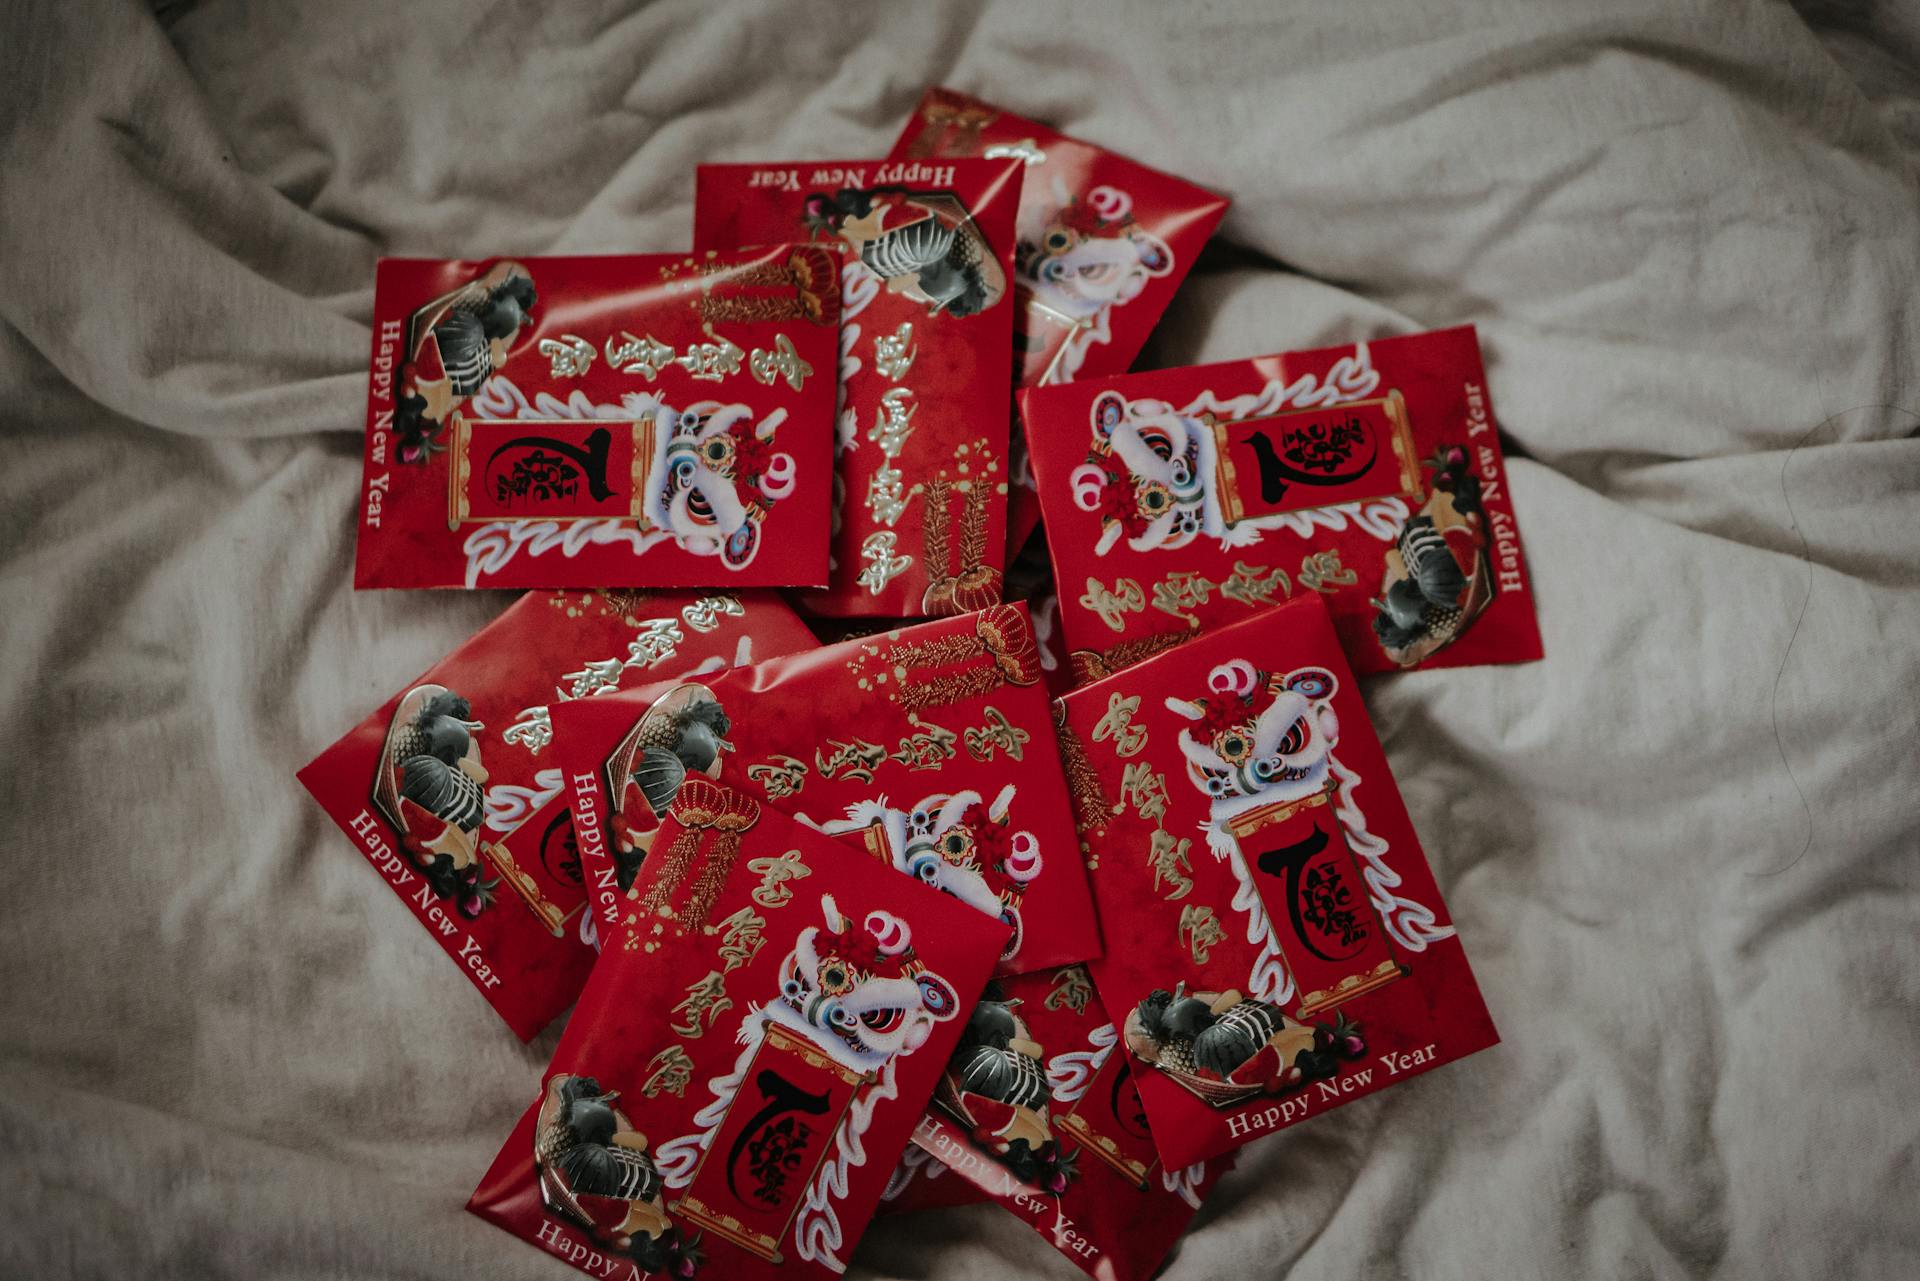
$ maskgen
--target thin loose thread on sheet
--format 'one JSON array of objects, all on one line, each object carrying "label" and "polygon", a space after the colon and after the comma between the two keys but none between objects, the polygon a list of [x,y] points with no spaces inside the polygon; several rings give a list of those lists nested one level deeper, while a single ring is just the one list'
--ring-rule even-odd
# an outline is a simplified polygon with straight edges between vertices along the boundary
[{"label": "thin loose thread on sheet", "polygon": [[1748,872],[1749,876],[1772,876],[1786,872],[1798,864],[1811,849],[1814,835],[1814,820],[1809,800],[1792,768],[1779,727],[1778,708],[1779,691],[1796,640],[1809,610],[1814,580],[1814,567],[1810,554],[1810,545],[1800,528],[1787,485],[1787,471],[1795,455],[1810,442],[1815,435],[1847,415],[1863,409],[1891,410],[1910,415],[1920,425],[1920,414],[1904,406],[1892,404],[1867,404],[1853,407],[1830,416],[1809,429],[1788,451],[1782,463],[1779,484],[1783,502],[1789,517],[1789,528],[1800,541],[1800,557],[1807,570],[1807,587],[1773,683],[1770,704],[1771,725],[1777,751],[1785,771],[1797,794],[1806,817],[1807,833],[1801,849],[1790,861],[1778,868],[1763,872]]}]

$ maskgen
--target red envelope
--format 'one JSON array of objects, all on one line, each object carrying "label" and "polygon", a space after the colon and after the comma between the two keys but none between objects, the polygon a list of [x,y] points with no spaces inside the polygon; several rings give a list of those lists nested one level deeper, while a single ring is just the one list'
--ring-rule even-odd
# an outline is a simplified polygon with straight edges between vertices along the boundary
[{"label": "red envelope", "polygon": [[879,1217],[975,1204],[988,1200],[984,1193],[917,1145],[910,1144],[902,1154],[902,1158],[882,1195],[876,1213]]},{"label": "red envelope", "polygon": [[1100,938],[1052,735],[1052,720],[1024,608],[1002,605],[979,613],[875,634],[703,680],[659,685],[557,707],[554,714],[589,890],[603,926],[623,921],[636,911],[629,887],[636,866],[659,857],[655,827],[682,780],[703,775],[717,778],[1009,924],[1013,932],[998,972],[1011,974],[1097,956]]},{"label": "red envelope", "polygon": [[520,1037],[529,1040],[573,1001],[593,964],[592,929],[549,716],[553,707],[640,680],[700,674],[814,646],[813,638],[796,615],[772,593],[718,594],[572,591],[528,593],[302,769],[297,777]]},{"label": "red envelope", "polygon": [[1044,541],[1034,540],[1020,549],[1008,571],[1008,599],[1027,604],[1032,621],[1043,679],[1050,693],[1057,697],[1073,687],[1073,675],[1060,632],[1058,594]]},{"label": "red envelope", "polygon": [[1145,1281],[1154,1274],[1220,1175],[1232,1164],[1228,1157],[1168,1170],[1159,1160],[1116,1024],[1100,1004],[1085,966],[1072,966],[1055,972],[1024,975],[995,984],[975,1008],[913,1141],[1030,1225],[1084,1271],[1104,1281]]},{"label": "red envelope", "polygon": [[780,246],[747,253],[534,258],[488,262],[382,259],[378,270],[356,587],[808,586],[825,584],[839,294],[838,256],[808,246]]},{"label": "red envelope", "polygon": [[1127,940],[1089,968],[1104,1004],[1120,1026],[1158,1153],[1169,1167],[1181,1168],[1496,1043],[1497,1036],[1337,641],[1325,603],[1311,595],[1215,631],[1065,696],[1061,746],[1085,839],[1099,912],[1109,937]]},{"label": "red envelope", "polygon": [[[1226,212],[1229,200],[1191,184],[946,88],[929,89],[892,150],[895,158],[918,159],[984,155],[1018,157],[1028,165],[1020,209],[1015,278],[1023,309],[1017,328],[1022,354],[1021,385],[1030,387],[1123,373],[1129,368],[1198,254]],[[1012,547],[1023,544],[1041,514],[1018,432],[1009,522]]]},{"label": "red envelope", "polygon": [[863,1232],[1007,933],[1006,928],[735,792],[698,777],[686,781],[657,835],[671,857],[650,861],[637,883],[645,915],[631,930],[612,936],[563,1035],[539,1092],[469,1202],[469,1210],[596,1277],[753,1278],[838,1275]]},{"label": "red envelope", "polygon": [[1059,590],[1062,627],[1080,681],[1096,679],[1177,643],[1203,627],[1235,621],[1291,596],[1323,594],[1350,662],[1358,672],[1530,661],[1543,651],[1475,331],[1462,327],[1361,344],[1034,390],[1023,394]]},{"label": "red envelope", "polygon": [[1017,161],[976,159],[929,163],[853,161],[702,165],[697,178],[695,245],[700,251],[807,237],[835,247],[843,256],[833,575],[829,590],[796,598],[809,612],[891,618],[966,613],[1000,601],[1005,551],[1009,417],[996,389],[1012,387],[1012,335],[1016,306],[1009,287],[1021,168]]}]

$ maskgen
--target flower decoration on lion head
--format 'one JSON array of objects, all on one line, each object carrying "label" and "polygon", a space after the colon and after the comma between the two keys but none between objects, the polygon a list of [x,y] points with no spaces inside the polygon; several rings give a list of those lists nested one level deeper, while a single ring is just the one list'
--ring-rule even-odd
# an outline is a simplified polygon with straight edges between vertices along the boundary
[{"label": "flower decoration on lion head", "polygon": [[1229,541],[1231,533],[1224,519],[1216,490],[1217,448],[1210,420],[1181,414],[1158,400],[1129,401],[1114,392],[1101,395],[1091,409],[1093,440],[1086,462],[1072,472],[1071,489],[1077,506],[1100,516],[1102,527],[1095,553],[1103,555],[1123,537],[1136,552],[1184,547],[1203,533]]},{"label": "flower decoration on lion head", "polygon": [[1284,674],[1263,672],[1242,658],[1215,666],[1208,675],[1208,696],[1197,700],[1166,699],[1167,708],[1195,723],[1177,737],[1192,783],[1212,800],[1207,839],[1217,855],[1231,847],[1230,820],[1254,808],[1302,799],[1325,789],[1329,784],[1332,752],[1340,729],[1331,700],[1338,686],[1332,674],[1323,668],[1305,667]]},{"label": "flower decoration on lion head", "polygon": [[1165,241],[1135,225],[1130,197],[1116,189],[1103,186],[1066,200],[1045,224],[1033,234],[1023,234],[1016,247],[1016,270],[1037,304],[1072,324],[1089,324],[1106,308],[1127,304],[1139,295],[1149,280],[1169,274],[1174,256]]},{"label": "flower decoration on lion head", "polygon": [[873,853],[890,861],[895,868],[1010,926],[1013,932],[1003,952],[1003,960],[1017,954],[1023,935],[1020,905],[1026,890],[1041,871],[1043,863],[1038,841],[1030,831],[1011,829],[1009,812],[1016,788],[1007,783],[990,803],[976,790],[930,794],[907,811],[890,807],[884,797],[849,807],[847,819],[827,823],[822,830],[835,835],[864,831]]},{"label": "flower decoration on lion head", "polygon": [[772,438],[778,418],[756,423],[749,407],[702,402],[678,413],[662,405],[655,417],[653,480],[644,497],[646,519],[695,554],[719,556],[728,570],[741,570],[751,563],[759,549],[761,524],[774,504],[794,491],[795,465],[792,455],[774,450]]},{"label": "flower decoration on lion head", "polygon": [[807,1039],[843,1065],[860,1072],[878,1070],[894,1057],[911,1053],[927,1041],[934,1024],[952,1019],[959,1008],[952,986],[918,960],[911,946],[911,932],[905,921],[885,911],[872,911],[858,925],[842,915],[830,894],[821,896],[823,925],[805,928],[782,964],[780,997],[763,1008],[765,1016]]}]

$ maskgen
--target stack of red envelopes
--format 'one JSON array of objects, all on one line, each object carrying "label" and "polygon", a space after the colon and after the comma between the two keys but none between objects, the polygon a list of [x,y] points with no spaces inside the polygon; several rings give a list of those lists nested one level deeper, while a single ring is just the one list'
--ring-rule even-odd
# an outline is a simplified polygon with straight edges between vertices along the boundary
[{"label": "stack of red envelopes", "polygon": [[1212,193],[958,93],[929,90],[888,158],[701,166],[690,254],[380,264],[356,580],[359,587],[537,587],[301,770],[300,779],[471,984],[523,1040],[575,1005],[549,1067],[469,1208],[596,1277],[837,1274],[873,1215],[992,1200],[1091,1275],[1142,1281],[1154,1273],[1241,1146],[1498,1040],[1353,674],[1536,659],[1540,638],[1478,341],[1469,327],[1186,369],[1125,372],[1228,205]]}]

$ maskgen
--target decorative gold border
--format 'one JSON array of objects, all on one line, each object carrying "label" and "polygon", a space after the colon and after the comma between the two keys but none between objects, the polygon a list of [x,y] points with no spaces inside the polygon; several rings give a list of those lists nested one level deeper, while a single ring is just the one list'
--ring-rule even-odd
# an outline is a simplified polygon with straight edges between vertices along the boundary
[{"label": "decorative gold border", "polygon": [[482,842],[479,847],[482,854],[492,863],[503,879],[521,898],[529,909],[554,937],[563,939],[565,923],[586,907],[584,899],[569,910],[563,912],[559,905],[547,898],[531,874],[522,870],[502,842]]},{"label": "decorative gold border", "polygon": [[[778,1248],[828,1153],[835,1140],[840,1122],[862,1088],[873,1079],[871,1074],[850,1069],[782,1025],[770,1022],[761,1043],[740,1079],[745,1082],[770,1046],[815,1068],[829,1070],[852,1088],[829,1125],[827,1140],[801,1185],[802,1195],[796,1198],[779,1231],[771,1237],[742,1223],[735,1216],[712,1208],[691,1194],[680,1197],[669,1208],[685,1220],[707,1228],[724,1239],[772,1264],[784,1262]],[[715,1145],[709,1143],[687,1184],[695,1186]]]},{"label": "decorative gold border", "polygon": [[557,423],[591,422],[610,427],[625,421],[631,430],[633,447],[628,518],[644,525],[644,498],[653,462],[653,446],[656,428],[653,418],[591,420],[522,418],[469,420],[457,411],[453,415],[454,430],[451,445],[449,528],[457,530],[461,524],[504,522],[524,523],[541,522],[561,524],[615,518],[603,513],[578,516],[528,516],[472,515],[466,491],[471,475],[471,461],[468,452],[474,425],[499,426],[551,427]]},{"label": "decorative gold border", "polygon": [[1406,972],[1391,952],[1391,941],[1387,944],[1390,955],[1369,973],[1350,975],[1331,988],[1304,995],[1297,1016],[1302,1022],[1330,1006],[1367,994],[1403,976]]},{"label": "decorative gold border", "polygon": [[1056,1126],[1063,1132],[1071,1135],[1080,1141],[1083,1147],[1138,1187],[1145,1188],[1152,1165],[1140,1162],[1123,1154],[1112,1140],[1092,1129],[1089,1123],[1076,1112],[1063,1115],[1057,1119]]},{"label": "decorative gold border", "polygon": [[[1129,1070],[1124,1061],[1128,1052],[1124,1044],[1116,1044],[1102,1065],[1092,1076],[1071,1110],[1059,1115],[1054,1123],[1060,1130],[1077,1138],[1086,1148],[1120,1174],[1142,1189],[1147,1186],[1147,1176],[1158,1162],[1143,1162],[1124,1153],[1115,1141],[1093,1129],[1089,1121],[1079,1115],[1079,1108],[1093,1096],[1096,1089],[1109,1072]],[[1120,1037],[1124,1043],[1124,1028]]]},{"label": "decorative gold border", "polygon": [[[1369,993],[1406,974],[1370,894],[1366,900],[1368,910],[1387,950],[1388,957],[1367,973],[1349,975],[1331,988],[1300,994],[1300,1003],[1294,1016],[1302,1021],[1331,1006]],[[1322,790],[1308,797],[1254,809],[1228,820],[1227,827],[1236,840],[1242,840],[1262,829],[1286,821],[1301,811],[1330,804],[1337,785],[1330,780]],[[1355,853],[1342,828],[1338,833],[1350,868],[1364,882]],[[1256,880],[1253,885],[1263,908],[1272,918],[1273,912]],[[1284,947],[1280,953],[1290,975],[1295,971]]]},{"label": "decorative gold border", "polygon": [[1227,824],[1228,832],[1238,840],[1242,840],[1262,829],[1285,821],[1304,810],[1329,804],[1335,784],[1330,781],[1321,790],[1306,797],[1287,802],[1280,802],[1246,811],[1229,819]]},{"label": "decorative gold border", "polygon": [[[1230,526],[1247,518],[1237,487],[1237,471],[1229,456],[1227,430],[1302,415],[1326,413],[1331,410],[1364,406],[1378,406],[1389,422],[1388,442],[1398,464],[1400,488],[1389,493],[1413,497],[1421,496],[1420,477],[1404,397],[1397,389],[1382,398],[1342,402],[1336,405],[1284,411],[1252,418],[1221,420],[1208,416],[1206,420],[1214,435],[1216,459],[1215,480],[1225,522]],[[1388,494],[1341,498],[1335,501],[1285,509],[1288,513],[1320,510],[1345,503],[1370,501]]]},{"label": "decorative gold border", "polygon": [[892,863],[892,854],[883,819],[876,818],[870,821],[860,832],[867,849],[877,860],[890,867]]}]

